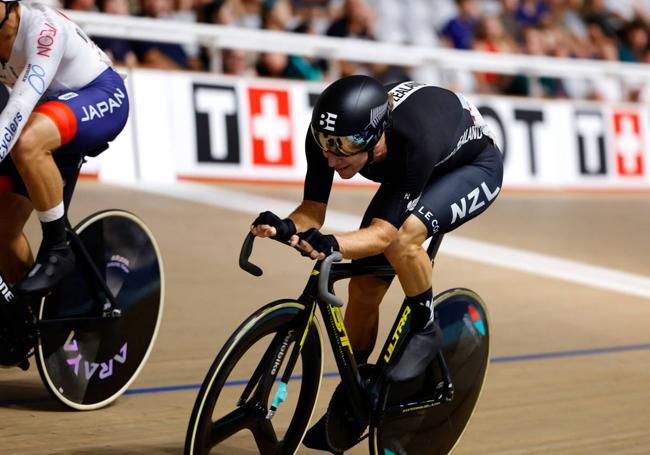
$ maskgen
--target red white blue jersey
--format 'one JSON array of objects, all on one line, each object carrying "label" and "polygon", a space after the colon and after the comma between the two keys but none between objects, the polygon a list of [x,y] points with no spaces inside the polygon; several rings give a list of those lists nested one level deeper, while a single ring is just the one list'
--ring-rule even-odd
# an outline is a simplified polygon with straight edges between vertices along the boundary
[{"label": "red white blue jersey", "polygon": [[9,60],[3,63],[0,69],[0,81],[12,89],[7,105],[0,115],[0,162],[5,159],[14,145],[29,117],[40,101],[59,93],[81,89],[94,80],[112,65],[110,59],[85,34],[79,27],[58,11],[44,5],[19,3],[20,17],[19,26]]}]

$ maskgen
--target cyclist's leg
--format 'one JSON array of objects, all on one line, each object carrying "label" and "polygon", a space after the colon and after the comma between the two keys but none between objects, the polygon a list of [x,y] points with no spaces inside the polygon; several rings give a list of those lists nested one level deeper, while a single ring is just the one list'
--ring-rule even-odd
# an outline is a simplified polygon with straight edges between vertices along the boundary
[{"label": "cyclist's leg", "polygon": [[65,214],[63,200],[63,182],[52,153],[61,146],[61,137],[58,127],[52,119],[42,113],[34,112],[30,117],[16,144],[11,153],[12,159],[23,181],[41,224],[43,236],[34,266],[23,281],[18,284],[17,291],[24,293],[38,293],[52,286],[74,268],[74,257],[66,242],[65,225]]},{"label": "cyclist's leg", "polygon": [[420,219],[411,214],[407,218],[398,231],[397,237],[389,246],[384,253],[395,270],[403,290],[407,296],[414,296],[422,293],[431,288],[432,278],[432,269],[431,262],[422,244],[430,235],[427,228]]},{"label": "cyclist's leg", "polygon": [[31,116],[12,154],[17,167],[24,181],[43,227],[43,240],[36,259],[36,264],[26,279],[20,282],[17,289],[20,292],[39,293],[54,286],[74,267],[74,256],[66,243],[65,230],[65,207],[63,191],[63,182],[55,161],[68,156],[78,156],[114,139],[124,126],[128,117],[128,100],[122,79],[113,69],[108,69],[87,86],[75,92],[65,93],[40,105]]},{"label": "cyclist's leg", "polygon": [[428,364],[442,342],[440,331],[433,317],[432,266],[427,253],[421,245],[425,239],[439,233],[450,232],[485,211],[498,195],[502,181],[502,167],[501,154],[497,148],[490,145],[469,164],[455,169],[446,174],[437,177],[426,186],[418,202],[399,230],[396,239],[384,253],[395,269],[406,296],[405,301],[413,313],[410,324],[417,330],[412,340],[407,343],[395,359],[399,362],[389,375],[393,379],[398,380],[419,371]]},{"label": "cyclist's leg", "polygon": [[[15,284],[26,272],[34,261],[28,241],[23,232],[23,228],[31,213],[32,209],[31,202],[26,198],[12,192],[0,192],[0,236],[0,272],[11,284]],[[6,177],[0,175],[0,180]]]},{"label": "cyclist's leg", "polygon": [[[355,276],[349,280],[349,299],[346,307],[344,321],[351,345],[358,363],[365,363],[373,350],[376,340],[379,316],[379,306],[394,277],[387,277]],[[366,210],[361,222],[360,228],[368,227],[383,203],[382,192],[385,186],[381,186],[374,196]],[[384,254],[374,256],[355,260],[353,262],[362,265],[390,265]]]},{"label": "cyclist's leg", "polygon": [[39,212],[45,212],[61,204],[63,200],[63,186],[60,174],[53,157],[53,151],[59,148],[61,144],[61,138],[56,124],[47,116],[35,111],[30,117],[17,142],[11,153],[12,159],[26,187],[35,210]]},{"label": "cyclist's leg", "polygon": [[427,238],[439,233],[448,233],[482,213],[489,207],[499,193],[503,175],[502,158],[499,150],[494,145],[488,145],[472,162],[436,177],[426,186],[419,200],[400,228],[396,240],[386,249],[385,254],[395,269],[406,296],[411,297],[430,292],[432,280],[430,259],[421,245]]},{"label": "cyclist's leg", "polygon": [[349,286],[349,298],[344,320],[349,339],[358,363],[365,363],[374,347],[377,335],[379,316],[379,306],[391,283],[377,277],[365,276],[357,276],[350,279]]}]

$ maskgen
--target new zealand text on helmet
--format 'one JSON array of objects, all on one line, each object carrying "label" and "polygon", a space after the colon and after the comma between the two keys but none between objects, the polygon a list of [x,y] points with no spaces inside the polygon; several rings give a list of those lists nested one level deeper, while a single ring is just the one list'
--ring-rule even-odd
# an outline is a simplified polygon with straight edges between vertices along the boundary
[{"label": "new zealand text on helmet", "polygon": [[336,81],[326,88],[318,99],[313,110],[310,128],[313,136],[321,148],[340,156],[349,156],[359,153],[372,151],[390,122],[391,102],[388,93],[380,83],[371,77],[358,75],[343,78]]}]

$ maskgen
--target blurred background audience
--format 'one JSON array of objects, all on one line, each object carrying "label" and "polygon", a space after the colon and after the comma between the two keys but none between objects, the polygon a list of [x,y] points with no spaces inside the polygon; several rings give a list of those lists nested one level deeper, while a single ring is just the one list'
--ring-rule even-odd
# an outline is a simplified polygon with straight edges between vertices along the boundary
[{"label": "blurred background audience", "polygon": [[[262,29],[432,47],[445,47],[494,53],[509,53],[641,63],[650,63],[650,0],[65,0],[60,6],[68,9],[213,24],[221,26]],[[317,81],[350,74],[371,74],[385,82],[397,82],[413,77],[412,68],[342,61],[334,64],[320,59],[309,59],[291,54],[222,49],[218,53],[223,74],[287,78]],[[631,100],[648,99],[647,90],[631,89],[629,93],[621,93],[620,84],[603,76],[590,81],[564,80],[492,73],[477,73],[443,82],[480,93],[552,97],[585,98],[599,100],[616,99],[617,95]],[[207,71],[211,69],[206,50],[184,43],[156,43],[96,37],[96,41],[118,64],[166,69]]]}]

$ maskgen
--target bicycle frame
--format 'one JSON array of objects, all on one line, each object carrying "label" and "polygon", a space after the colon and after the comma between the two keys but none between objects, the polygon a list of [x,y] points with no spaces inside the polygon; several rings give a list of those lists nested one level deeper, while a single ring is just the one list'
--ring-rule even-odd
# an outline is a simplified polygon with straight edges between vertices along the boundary
[{"label": "bicycle frame", "polygon": [[[453,396],[453,386],[441,352],[436,356],[443,376],[443,385],[436,387],[436,395],[429,400],[402,404],[385,410],[386,403],[376,403],[379,392],[384,387],[391,387],[383,381],[385,370],[397,360],[391,356],[408,338],[409,306],[403,305],[383,347],[374,377],[367,385],[360,374],[349,339],[346,332],[340,309],[344,303],[332,292],[332,285],[340,280],[362,275],[369,275],[379,277],[392,277],[395,273],[393,268],[387,265],[383,266],[361,265],[357,263],[332,264],[343,259],[337,251],[322,261],[317,261],[302,293],[297,301],[305,306],[307,318],[299,325],[300,343],[295,344],[280,381],[286,385],[289,381],[314,316],[316,306],[320,310],[338,369],[355,417],[360,423],[368,424],[375,411],[380,411],[375,417],[380,419],[384,412],[407,412],[411,410],[428,408],[450,400]],[[262,270],[248,260],[252,251],[255,236],[249,233],[245,240],[240,254],[239,263],[241,268],[256,276],[262,276]],[[433,237],[426,251],[433,262],[439,248],[443,235]],[[271,415],[276,411],[272,406]]]},{"label": "bicycle frame", "polygon": [[[112,319],[119,318],[121,314],[114,296],[108,287],[105,280],[93,261],[89,253],[79,236],[71,229],[67,222],[66,234],[78,263],[84,271],[84,279],[94,292],[95,296],[94,309],[99,316],[93,317],[75,317],[28,321],[24,319],[19,322],[8,306],[25,305],[29,297],[14,294],[13,290],[0,273],[0,315],[6,328],[17,338],[37,338],[38,334],[72,329],[76,330],[95,329],[105,324]],[[103,294],[105,301],[100,300]]]},{"label": "bicycle frame", "polygon": [[[60,318],[37,321],[36,326],[37,330],[42,331],[56,331],[73,328],[76,330],[89,329],[94,329],[106,323],[108,319],[120,318],[121,313],[116,302],[115,297],[108,287],[105,280],[90,256],[88,251],[75,231],[70,228],[66,228],[66,233],[71,247],[75,254],[76,260],[82,264],[82,268],[86,282],[94,288],[95,304],[94,309],[102,316],[90,317],[80,317]],[[106,301],[102,301],[100,297],[101,295],[105,296]]]}]

